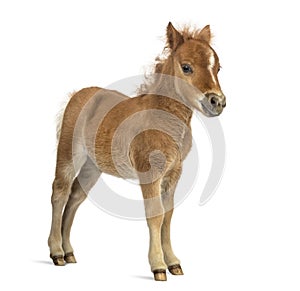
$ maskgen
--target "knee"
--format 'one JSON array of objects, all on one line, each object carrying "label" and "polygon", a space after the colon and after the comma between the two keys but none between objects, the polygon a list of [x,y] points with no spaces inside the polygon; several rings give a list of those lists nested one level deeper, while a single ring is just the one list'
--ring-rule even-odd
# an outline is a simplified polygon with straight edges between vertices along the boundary
[{"label": "knee", "polygon": [[164,215],[159,215],[157,216],[152,217],[148,218],[147,219],[147,223],[149,228],[161,228],[162,225],[164,220]]},{"label": "knee", "polygon": [[60,200],[69,196],[71,189],[71,182],[66,180],[60,179],[55,179],[52,185],[52,195],[51,199],[52,203],[53,203],[58,200]]}]

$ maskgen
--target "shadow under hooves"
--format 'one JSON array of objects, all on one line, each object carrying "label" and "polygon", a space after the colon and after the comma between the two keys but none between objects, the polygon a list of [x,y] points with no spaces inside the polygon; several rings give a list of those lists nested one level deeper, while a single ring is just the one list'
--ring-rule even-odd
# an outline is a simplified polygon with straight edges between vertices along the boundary
[{"label": "shadow under hooves", "polygon": [[136,275],[133,275],[132,277],[145,280],[150,280],[154,281],[153,277],[151,276]]},{"label": "shadow under hooves", "polygon": [[52,265],[54,264],[50,261],[42,260],[32,260],[32,262],[39,264]]}]

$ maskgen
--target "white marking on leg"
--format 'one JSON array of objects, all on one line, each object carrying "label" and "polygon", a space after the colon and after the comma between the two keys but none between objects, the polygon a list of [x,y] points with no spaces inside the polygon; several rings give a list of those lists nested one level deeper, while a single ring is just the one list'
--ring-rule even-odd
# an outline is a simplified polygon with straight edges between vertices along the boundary
[{"label": "white marking on leg", "polygon": [[214,84],[216,84],[216,80],[214,75],[213,73],[213,69],[215,65],[215,58],[213,53],[212,51],[209,58],[209,62],[208,69],[211,74],[212,78]]}]

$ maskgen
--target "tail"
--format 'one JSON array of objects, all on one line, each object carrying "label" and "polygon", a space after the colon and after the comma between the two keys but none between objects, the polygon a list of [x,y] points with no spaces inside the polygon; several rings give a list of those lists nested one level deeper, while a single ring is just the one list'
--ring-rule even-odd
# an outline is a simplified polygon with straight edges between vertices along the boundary
[{"label": "tail", "polygon": [[70,100],[77,92],[75,91],[73,92],[68,94],[67,98],[61,102],[60,109],[56,115],[56,133],[57,143],[59,142],[61,131],[63,120],[64,115],[66,107]]}]

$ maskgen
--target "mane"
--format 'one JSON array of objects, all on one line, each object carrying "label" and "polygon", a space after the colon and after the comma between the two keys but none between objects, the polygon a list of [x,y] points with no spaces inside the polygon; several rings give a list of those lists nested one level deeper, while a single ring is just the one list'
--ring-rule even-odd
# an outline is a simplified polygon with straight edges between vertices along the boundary
[{"label": "mane", "polygon": [[[201,38],[200,33],[201,35],[202,28],[197,28],[194,26],[188,25],[184,25],[180,31],[184,38],[184,40],[195,39],[197,39],[196,40]],[[213,36],[214,35],[210,36],[213,37]]]},{"label": "mane", "polygon": [[[171,50],[167,41],[166,37],[162,38],[165,42],[165,46],[162,52],[155,59],[154,63],[149,67],[150,69],[145,74],[145,80],[143,84],[141,84],[137,91],[137,95],[142,95],[146,94],[150,92],[155,92],[155,90],[159,84],[159,76],[155,74],[164,74],[164,70],[171,54]],[[200,39],[200,34],[202,29],[200,29],[190,25],[184,25],[179,31],[182,35],[185,41],[193,39]]]}]

